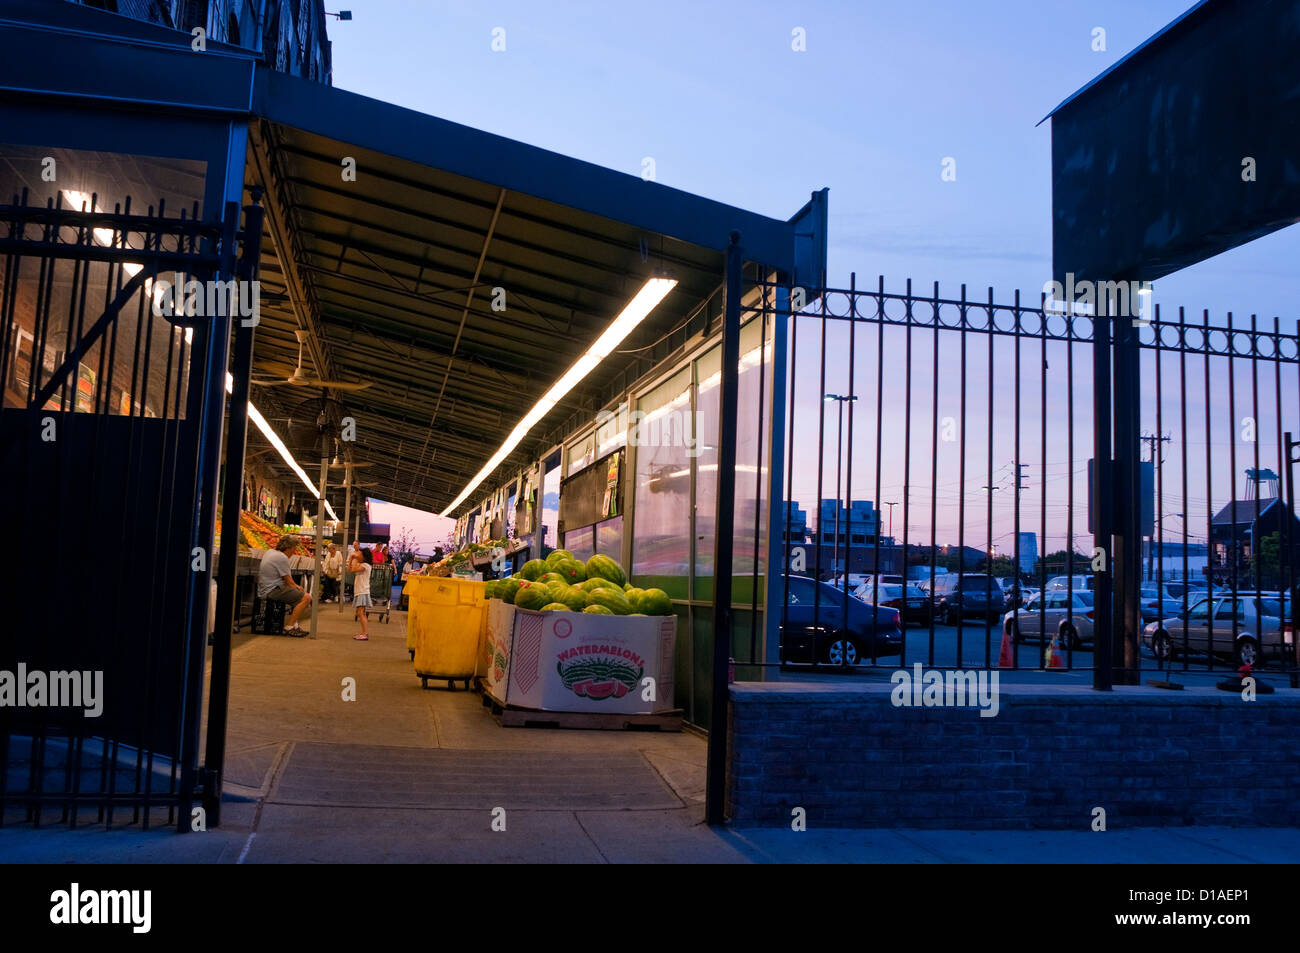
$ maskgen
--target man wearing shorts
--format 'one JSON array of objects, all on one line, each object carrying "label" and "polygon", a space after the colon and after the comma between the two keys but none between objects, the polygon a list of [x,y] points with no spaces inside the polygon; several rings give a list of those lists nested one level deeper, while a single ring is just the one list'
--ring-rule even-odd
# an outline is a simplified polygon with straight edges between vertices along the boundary
[{"label": "man wearing shorts", "polygon": [[311,596],[293,580],[290,569],[290,563],[286,552],[293,549],[297,544],[289,535],[280,537],[275,548],[263,555],[258,574],[258,596],[265,601],[274,601],[293,606],[284,630],[285,635],[304,636],[310,634],[298,624],[298,620],[311,604]]}]

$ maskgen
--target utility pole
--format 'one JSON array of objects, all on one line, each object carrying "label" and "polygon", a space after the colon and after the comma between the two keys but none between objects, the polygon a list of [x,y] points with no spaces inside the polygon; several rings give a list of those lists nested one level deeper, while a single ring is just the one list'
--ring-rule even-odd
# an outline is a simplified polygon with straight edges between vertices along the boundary
[{"label": "utility pole", "polygon": [[892,541],[893,537],[892,528],[892,521],[893,507],[899,504],[897,501],[887,501],[882,504],[890,507],[889,514],[889,535]]},{"label": "utility pole", "polygon": [[1028,468],[1028,464],[1016,463],[1015,528],[1016,534],[1014,543],[1015,563],[1014,571],[1017,584],[1017,592],[1021,583],[1022,567],[1020,563],[1020,492],[1030,488],[1025,482],[1029,476],[1025,472]]},{"label": "utility pole", "polygon": [[[1155,465],[1157,485],[1161,479],[1160,472],[1163,462],[1163,447],[1157,457],[1156,448],[1158,443],[1169,443],[1171,439],[1169,436],[1162,436],[1143,434],[1139,439],[1148,445],[1150,460]],[[1156,543],[1156,538],[1148,537],[1147,580],[1151,581],[1154,577],[1154,550]],[[1164,517],[1161,515],[1160,523]]]}]

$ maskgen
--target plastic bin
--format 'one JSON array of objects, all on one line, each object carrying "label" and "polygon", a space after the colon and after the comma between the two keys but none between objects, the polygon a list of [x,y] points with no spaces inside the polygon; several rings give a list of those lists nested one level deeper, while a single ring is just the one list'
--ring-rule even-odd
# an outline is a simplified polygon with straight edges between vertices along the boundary
[{"label": "plastic bin", "polygon": [[408,617],[408,641],[414,636],[414,670],[426,689],[430,681],[446,681],[448,688],[454,688],[457,681],[463,681],[467,690],[475,674],[486,623],[485,586],[483,582],[445,577],[426,577],[419,580],[410,593],[411,613]]}]

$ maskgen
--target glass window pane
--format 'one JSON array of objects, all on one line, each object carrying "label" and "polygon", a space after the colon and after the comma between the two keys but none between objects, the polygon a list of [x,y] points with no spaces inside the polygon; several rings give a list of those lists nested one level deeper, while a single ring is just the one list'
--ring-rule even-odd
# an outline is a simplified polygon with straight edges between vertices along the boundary
[{"label": "glass window pane", "polygon": [[564,535],[564,548],[572,552],[576,558],[585,561],[594,554],[594,527],[589,526],[574,530],[567,530]]},{"label": "glass window pane", "polygon": [[[766,419],[760,428],[760,413],[765,414],[770,381],[771,348],[762,338],[762,320],[752,320],[741,329],[738,401],[737,445],[733,549],[733,603],[749,604],[753,598],[755,575],[760,583],[766,566],[767,513],[765,508],[768,447],[765,442]],[[716,515],[717,459],[720,411],[721,345],[704,354],[697,363],[697,448],[696,529],[696,599],[711,599]]]},{"label": "glass window pane", "polygon": [[596,532],[595,551],[608,556],[621,564],[622,558],[623,518],[620,516],[613,519],[607,520],[596,525]]},{"label": "glass window pane", "polygon": [[541,514],[543,529],[543,550],[539,556],[552,549],[557,548],[560,482],[561,476],[559,466],[560,462],[558,453],[544,463],[545,471],[542,486]]},{"label": "glass window pane", "polygon": [[691,375],[688,367],[642,398],[639,403],[641,414],[634,437],[637,448],[635,496],[633,577],[639,586],[663,588],[673,598],[687,599],[690,550],[690,457],[686,441],[673,437],[681,434],[681,420],[689,420]]}]

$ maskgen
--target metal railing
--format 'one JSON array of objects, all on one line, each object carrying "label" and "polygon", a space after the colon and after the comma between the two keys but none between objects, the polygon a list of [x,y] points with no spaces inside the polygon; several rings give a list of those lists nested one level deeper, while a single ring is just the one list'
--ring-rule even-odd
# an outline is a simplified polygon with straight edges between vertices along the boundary
[{"label": "metal railing", "polygon": [[[1198,595],[1184,588],[1172,618],[1167,600],[1152,608],[1140,589],[1170,582],[1158,568],[1146,583],[1146,564],[1111,565],[1109,544],[1091,535],[1089,469],[1093,453],[1093,316],[1047,300],[998,302],[991,288],[983,298],[943,296],[937,282],[928,294],[887,291],[882,276],[873,290],[859,289],[854,276],[847,289],[829,289],[799,308],[796,288],[760,283],[749,314],[787,323],[784,507],[795,536],[805,521],[810,539],[780,547],[785,565],[774,568],[768,609],[779,629],[780,657],[764,664],[793,670],[897,668],[919,662],[934,668],[1094,669],[1094,637],[1124,638],[1121,613],[1141,635],[1140,671],[1237,669],[1243,645],[1256,664],[1295,673],[1295,646],[1271,648],[1282,635],[1258,612],[1229,615],[1228,636],[1212,625],[1202,652],[1193,620]],[[1149,544],[1163,554],[1168,542],[1182,542],[1182,580],[1193,578],[1187,547],[1218,538],[1216,515],[1243,509],[1239,465],[1248,460],[1257,478],[1249,526],[1262,538],[1277,519],[1273,564],[1257,578],[1231,563],[1228,590],[1244,592],[1266,581],[1272,605],[1290,606],[1298,543],[1290,503],[1261,497],[1258,474],[1286,466],[1284,431],[1300,431],[1300,333],[1283,332],[1279,321],[1188,321],[1181,308],[1172,321],[1157,308],[1133,320],[1142,375],[1141,418],[1151,456]],[[872,606],[893,600],[869,589],[853,596],[850,574],[916,576],[931,602],[910,614],[922,625],[889,643],[870,636]],[[1016,591],[1032,587],[1041,594],[1028,607],[988,606],[977,597],[989,575],[1009,577]],[[1090,611],[1092,582],[1109,574],[1118,598],[1114,620]],[[1116,499],[1113,504],[1135,518],[1140,500]],[[1234,521],[1224,533],[1237,553],[1241,527]],[[762,665],[756,654],[737,652],[738,665]],[[852,505],[871,501],[870,520],[856,516]],[[1058,598],[1047,587],[1057,575],[1064,576]],[[874,627],[892,628],[886,612]],[[1141,449],[1115,447],[1115,457]]]}]

